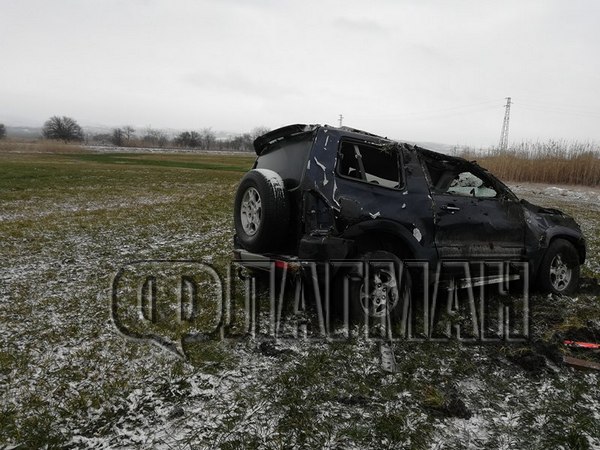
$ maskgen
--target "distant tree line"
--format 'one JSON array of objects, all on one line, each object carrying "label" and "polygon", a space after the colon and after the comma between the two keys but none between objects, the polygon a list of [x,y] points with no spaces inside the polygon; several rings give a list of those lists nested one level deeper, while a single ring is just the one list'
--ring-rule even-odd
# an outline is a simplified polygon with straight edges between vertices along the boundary
[{"label": "distant tree line", "polygon": [[227,138],[218,138],[212,128],[204,128],[199,131],[195,130],[183,131],[170,138],[165,132],[149,127],[136,134],[136,130],[130,125],[113,129],[111,133],[95,134],[87,137],[87,142],[103,145],[112,145],[122,147],[142,147],[175,148],[232,151],[253,151],[253,140],[270,130],[265,127],[256,127],[250,132]]},{"label": "distant tree line", "polygon": [[[232,151],[253,151],[253,141],[259,136],[270,131],[265,127],[256,127],[249,132],[225,138],[219,138],[211,128],[207,127],[197,130],[182,131],[175,135],[169,135],[163,131],[149,127],[138,132],[130,125],[115,128],[109,133],[84,134],[82,127],[73,118],[65,116],[52,116],[43,125],[42,134],[45,139],[59,140],[65,143],[76,142],[85,142],[86,144],[107,145],[122,147],[180,148],[191,149]],[[0,139],[6,137],[6,127],[0,123]]]},{"label": "distant tree line", "polygon": [[2,139],[6,137],[6,128],[4,124],[0,123],[0,139]]}]

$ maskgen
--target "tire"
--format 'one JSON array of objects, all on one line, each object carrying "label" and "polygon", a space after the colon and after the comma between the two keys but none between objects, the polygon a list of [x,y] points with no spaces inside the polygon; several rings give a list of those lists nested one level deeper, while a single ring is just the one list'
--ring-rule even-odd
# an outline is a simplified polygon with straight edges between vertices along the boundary
[{"label": "tire", "polygon": [[234,219],[235,229],[238,239],[246,250],[256,253],[262,253],[279,248],[284,242],[288,230],[290,213],[288,200],[282,179],[276,172],[266,169],[254,169],[245,174],[237,190],[234,211]]},{"label": "tire", "polygon": [[557,239],[552,241],[545,254],[541,263],[538,275],[538,283],[539,287],[542,291],[557,294],[572,294],[577,288],[579,283],[580,269],[579,256],[577,251],[569,241],[562,239]]},{"label": "tire", "polygon": [[[409,272],[402,264],[401,260],[394,254],[387,251],[371,251],[363,254],[359,259],[365,262],[365,269],[368,273],[369,277],[367,284],[358,269],[352,269],[341,276],[337,283],[338,299],[338,305],[340,305],[339,300],[348,302],[348,310],[350,322],[355,324],[376,323],[383,323],[388,321],[392,324],[397,323],[403,316],[405,302],[410,301],[410,296],[412,292],[412,285]],[[343,279],[346,274],[349,278],[348,299],[343,299]],[[402,269],[400,280],[398,278],[398,273]],[[366,290],[368,284],[368,293]]]}]

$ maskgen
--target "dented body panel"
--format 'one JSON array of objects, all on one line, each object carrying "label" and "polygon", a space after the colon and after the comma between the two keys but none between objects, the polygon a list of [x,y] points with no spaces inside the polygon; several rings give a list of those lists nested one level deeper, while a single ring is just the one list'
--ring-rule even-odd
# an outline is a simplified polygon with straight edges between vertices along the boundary
[{"label": "dented body panel", "polygon": [[[368,235],[384,234],[397,236],[409,250],[411,256],[417,259],[431,259],[436,257],[433,240],[434,214],[426,180],[422,172],[414,147],[397,145],[387,139],[333,128],[321,127],[316,135],[312,153],[307,163],[305,175],[301,188],[306,194],[304,204],[305,232],[309,234],[322,229],[323,223],[327,226],[331,235],[352,241]],[[402,181],[397,188],[385,188],[379,185],[361,182],[340,176],[336,170],[338,166],[339,146],[342,140],[352,143],[362,143],[381,146],[393,145],[390,151],[397,152],[401,166]],[[320,198],[321,208],[315,207],[315,201],[310,198]],[[329,220],[323,220],[322,215],[327,215]]]},{"label": "dented body panel", "polygon": [[529,256],[528,260],[532,263],[534,272],[538,269],[545,251],[548,247],[553,239],[558,238],[566,239],[574,245],[578,252],[581,265],[585,261],[586,253],[586,245],[585,240],[578,225],[574,219],[566,214],[556,209],[550,208],[544,208],[533,204],[522,199],[520,202],[523,208],[526,226],[525,249],[526,254]]}]

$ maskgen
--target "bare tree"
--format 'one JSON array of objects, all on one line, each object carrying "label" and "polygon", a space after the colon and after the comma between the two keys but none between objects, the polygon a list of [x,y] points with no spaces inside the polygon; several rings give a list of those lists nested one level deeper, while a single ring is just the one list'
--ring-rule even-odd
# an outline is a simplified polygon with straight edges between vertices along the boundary
[{"label": "bare tree", "polygon": [[0,139],[2,139],[6,137],[6,128],[4,124],[0,123]]},{"label": "bare tree", "polygon": [[84,137],[82,128],[79,125],[74,119],[66,116],[58,117],[60,116],[54,116],[46,121],[42,129],[43,136],[48,139],[52,139],[61,140],[66,143],[73,141],[82,141]]},{"label": "bare tree", "polygon": [[248,132],[234,136],[227,139],[219,142],[219,148],[226,149],[238,151],[245,151],[249,152],[253,151],[253,143],[256,138],[270,131],[267,127],[257,127]]},{"label": "bare tree", "polygon": [[201,134],[195,131],[191,131],[190,134],[190,139],[189,146],[193,148],[196,148],[201,146],[202,143],[202,139]]},{"label": "bare tree", "polygon": [[163,147],[168,143],[168,138],[166,134],[160,130],[156,130],[150,127],[148,127],[145,132],[145,134],[142,139],[145,145]]},{"label": "bare tree", "polygon": [[184,131],[175,138],[175,144],[182,147],[193,148],[199,147],[202,143],[202,136],[198,132],[194,131],[188,132],[189,131]]},{"label": "bare tree", "polygon": [[115,128],[117,129],[114,129],[111,137],[111,142],[113,145],[120,146],[118,147],[123,146],[124,138],[125,140],[125,135],[123,129],[119,128]]},{"label": "bare tree", "polygon": [[128,142],[130,140],[134,137],[135,131],[136,130],[132,127],[128,125],[123,127],[123,131],[125,138]]},{"label": "bare tree", "polygon": [[212,128],[208,127],[210,128],[204,128],[201,133],[202,138],[202,147],[207,150],[211,149],[216,140],[216,136],[214,132],[213,133]]},{"label": "bare tree", "polygon": [[253,151],[253,145],[254,137],[250,134],[252,133],[243,133],[240,137],[241,148],[239,148],[243,151]]},{"label": "bare tree", "polygon": [[267,127],[263,126],[259,126],[254,128],[253,128],[250,133],[252,141],[253,141],[258,137],[263,135],[269,132],[271,130]]},{"label": "bare tree", "polygon": [[177,145],[181,147],[187,147],[189,146],[190,136],[190,132],[186,131],[181,133],[175,137],[174,142]]}]

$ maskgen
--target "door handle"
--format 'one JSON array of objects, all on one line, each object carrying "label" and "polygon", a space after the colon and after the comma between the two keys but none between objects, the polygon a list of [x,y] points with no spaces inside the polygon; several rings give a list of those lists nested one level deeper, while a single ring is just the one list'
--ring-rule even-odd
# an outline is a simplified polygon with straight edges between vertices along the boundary
[{"label": "door handle", "polygon": [[445,205],[441,206],[441,210],[442,209],[450,211],[460,211],[460,208],[453,205]]}]

